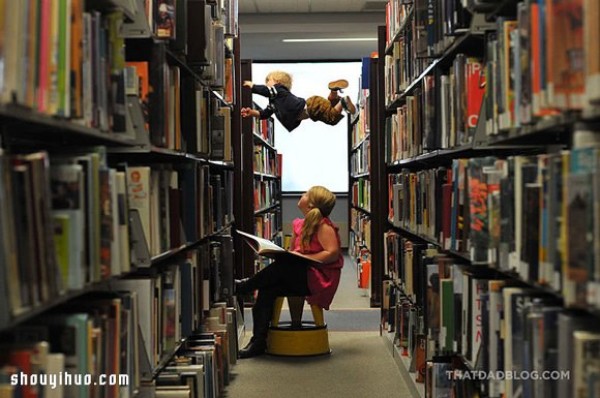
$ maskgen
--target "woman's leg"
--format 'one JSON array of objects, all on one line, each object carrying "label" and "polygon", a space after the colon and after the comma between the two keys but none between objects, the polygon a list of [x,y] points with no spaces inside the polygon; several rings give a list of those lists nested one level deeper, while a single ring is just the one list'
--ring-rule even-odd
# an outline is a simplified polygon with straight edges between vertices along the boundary
[{"label": "woman's leg", "polygon": [[250,292],[254,290],[258,290],[256,301],[252,309],[253,323],[253,336],[249,344],[245,348],[240,351],[240,358],[247,358],[263,354],[266,349],[266,343],[269,325],[273,315],[273,309],[276,298],[282,296],[305,296],[310,294],[307,282],[307,265],[300,263],[294,263],[290,264],[279,262],[275,262],[266,267],[244,283],[242,287],[242,291]]},{"label": "woman's leg", "polygon": [[240,281],[236,284],[236,292],[243,294],[248,294],[256,290],[276,286],[283,287],[287,290],[302,290],[307,289],[307,266],[303,261],[275,261],[258,272],[253,276],[247,279]]}]

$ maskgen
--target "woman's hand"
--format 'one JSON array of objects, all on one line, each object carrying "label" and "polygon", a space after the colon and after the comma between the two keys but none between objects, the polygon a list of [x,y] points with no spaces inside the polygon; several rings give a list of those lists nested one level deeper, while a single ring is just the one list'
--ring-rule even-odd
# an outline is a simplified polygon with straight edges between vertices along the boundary
[{"label": "woman's hand", "polygon": [[253,87],[253,83],[254,82],[250,81],[247,80],[243,82],[243,86],[251,88]]}]

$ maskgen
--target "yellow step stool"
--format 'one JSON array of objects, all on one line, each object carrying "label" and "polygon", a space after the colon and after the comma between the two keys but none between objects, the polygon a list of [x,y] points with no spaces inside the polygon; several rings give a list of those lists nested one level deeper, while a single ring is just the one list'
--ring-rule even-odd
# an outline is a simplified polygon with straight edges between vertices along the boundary
[{"label": "yellow step stool", "polygon": [[288,303],[290,308],[291,318],[291,322],[280,322],[280,316],[284,297],[278,297],[275,302],[273,316],[269,330],[267,340],[267,353],[272,355],[285,356],[312,356],[330,354],[327,326],[324,321],[323,309],[315,305],[311,305],[311,311],[313,316],[314,322],[302,322],[301,318],[304,302],[304,297],[288,297]]}]

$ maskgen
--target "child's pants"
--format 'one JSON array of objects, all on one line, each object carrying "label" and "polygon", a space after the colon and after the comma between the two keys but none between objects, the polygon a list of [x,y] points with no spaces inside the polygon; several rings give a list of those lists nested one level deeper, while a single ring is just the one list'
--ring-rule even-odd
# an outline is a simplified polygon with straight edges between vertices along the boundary
[{"label": "child's pants", "polygon": [[329,125],[336,125],[343,117],[342,112],[337,112],[334,108],[334,103],[326,98],[319,96],[310,96],[306,101],[307,108],[307,112],[312,121],[320,121],[325,123]]}]

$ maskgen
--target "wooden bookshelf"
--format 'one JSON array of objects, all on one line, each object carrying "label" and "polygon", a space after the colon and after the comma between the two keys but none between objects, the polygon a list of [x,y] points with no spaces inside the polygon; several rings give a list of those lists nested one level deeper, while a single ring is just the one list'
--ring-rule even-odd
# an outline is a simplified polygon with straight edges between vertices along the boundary
[{"label": "wooden bookshelf", "polygon": [[[596,2],[578,2],[570,9],[583,17],[576,27],[567,24],[564,12],[554,0],[527,1],[507,0],[463,9],[460,1],[390,1],[387,7],[401,14],[386,16],[391,26],[379,28],[379,53],[386,55],[378,78],[370,80],[379,97],[380,189],[373,189],[372,203],[382,212],[372,211],[373,239],[385,242],[382,271],[384,328],[408,339],[407,355],[417,359],[416,368],[433,369],[424,391],[411,388],[414,396],[436,395],[436,387],[458,396],[498,396],[501,387],[508,398],[521,388],[567,395],[592,396],[586,381],[574,383],[572,379],[590,380],[589,369],[579,365],[582,353],[594,356],[582,334],[573,331],[592,331],[588,341],[600,341],[596,328],[598,315],[596,254],[600,239],[597,233],[595,183],[598,169],[581,164],[584,158],[596,165],[600,135],[594,79],[600,72],[594,63],[600,52],[596,38],[600,36],[591,17],[600,11]],[[570,380],[558,380],[548,389],[538,382],[448,379],[436,386],[442,376],[435,371],[502,371],[515,368],[524,371],[556,369],[559,363],[572,374]],[[527,350],[514,341],[528,341],[544,339],[544,348]],[[579,346],[578,359],[566,358],[561,348]],[[572,51],[581,55],[585,68],[573,68]],[[496,325],[501,322],[510,332],[499,337]],[[425,353],[415,347],[420,338],[426,338]],[[558,352],[556,360],[539,356],[554,350]],[[594,34],[594,39],[564,41],[564,37],[579,38]],[[414,334],[401,329],[402,322],[412,325]],[[450,8],[460,21],[446,20]],[[534,365],[527,360],[533,357],[542,358]],[[506,353],[501,366],[498,351]],[[577,83],[566,84],[567,77],[573,77]],[[408,368],[398,360],[403,375]],[[469,300],[482,300],[480,308]],[[549,341],[549,330],[558,331]],[[577,280],[574,272],[585,270]],[[524,305],[517,312],[516,301]],[[593,222],[574,221],[594,218]]]},{"label": "wooden bookshelf", "polygon": [[[275,147],[274,119],[261,120],[256,118],[247,118],[242,120],[242,128],[244,132],[241,147],[244,154],[244,173],[241,181],[244,200],[243,209],[243,218],[238,229],[263,237],[281,246],[283,245],[281,185],[281,159]],[[254,252],[240,239],[240,249],[243,254],[243,260],[239,265],[238,274],[245,277],[249,277],[258,271],[263,265],[264,258],[258,258]],[[241,73],[241,81],[252,81],[252,60],[242,60]],[[257,104],[253,103],[251,89],[242,89],[242,107],[257,108]]]},{"label": "wooden bookshelf", "polygon": [[[205,361],[204,383],[215,386],[214,396],[221,394],[223,382],[212,376],[226,377],[236,358],[239,328],[237,299],[233,296],[234,258],[232,230],[239,215],[235,185],[239,154],[235,145],[241,138],[239,105],[235,100],[240,98],[239,39],[232,23],[237,27],[235,0],[214,4],[203,1],[163,3],[173,24],[161,25],[161,20],[149,20],[144,1],[105,0],[88,2],[64,0],[53,2],[19,2],[2,5],[2,15],[11,22],[2,26],[4,37],[28,37],[4,48],[0,96],[0,312],[0,335],[7,348],[1,364],[3,376],[9,377],[18,355],[20,370],[32,374],[33,350],[49,350],[57,368],[39,368],[45,373],[65,371],[65,360],[72,365],[68,370],[80,374],[127,374],[129,385],[101,389],[91,386],[65,387],[72,396],[154,396],[155,387],[164,384],[165,368],[172,365],[174,356],[191,358],[190,347],[204,337],[205,351],[189,361]],[[182,32],[201,19],[213,39],[193,35],[214,47],[206,52],[205,64],[190,62],[198,48],[188,50],[184,33],[175,39],[175,28]],[[39,16],[24,25],[23,15]],[[26,386],[14,393],[28,395]],[[232,60],[233,68],[223,67]]]},{"label": "wooden bookshelf", "polygon": [[[359,271],[357,277],[358,287],[369,290],[372,305],[376,305],[379,293],[379,283],[374,283],[376,277],[373,270],[374,257],[378,253],[373,251],[372,230],[372,190],[377,188],[373,186],[373,166],[377,161],[374,157],[372,134],[375,129],[372,124],[376,119],[373,114],[373,110],[377,109],[374,102],[377,97],[371,88],[366,88],[369,76],[363,76],[365,83],[362,82],[357,101],[357,114],[348,121],[348,138],[349,154],[348,158],[349,178],[349,190],[348,223],[349,227],[348,252],[351,259],[356,262],[356,266]],[[375,76],[374,70],[377,66],[377,59],[363,58],[363,70],[371,70],[371,76]]]}]

